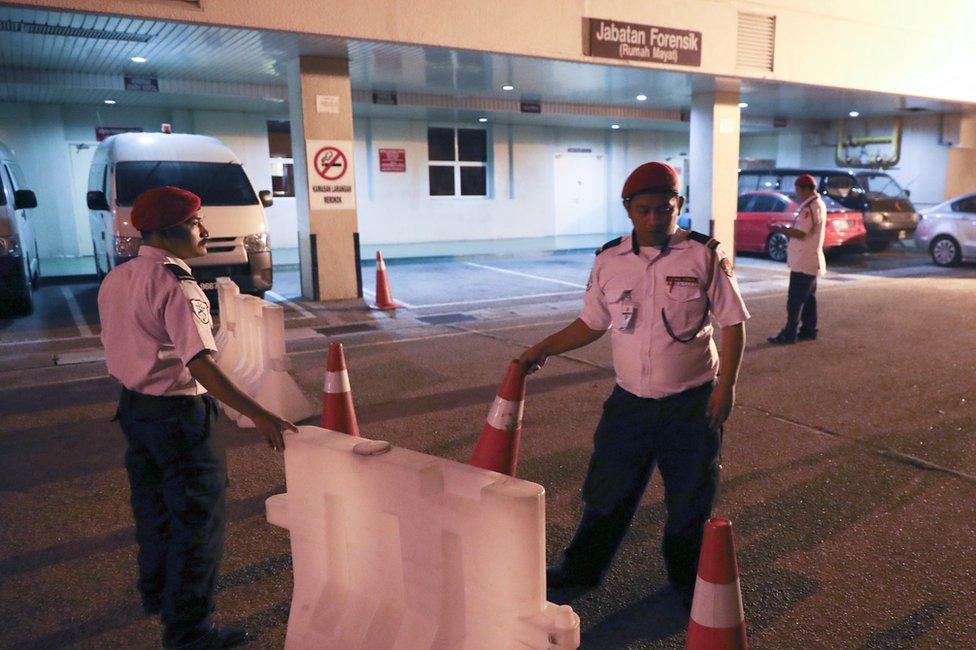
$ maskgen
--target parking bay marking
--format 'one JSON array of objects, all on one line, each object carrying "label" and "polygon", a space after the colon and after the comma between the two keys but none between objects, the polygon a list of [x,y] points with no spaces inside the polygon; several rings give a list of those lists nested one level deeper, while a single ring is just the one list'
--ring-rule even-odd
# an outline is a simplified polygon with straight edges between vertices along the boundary
[{"label": "parking bay marking", "polygon": [[474,267],[518,276],[533,279],[560,284],[581,289],[585,289],[586,285],[536,275],[492,266],[479,264],[471,262],[465,262],[466,265]]},{"label": "parking bay marking", "polygon": [[60,288],[67,301],[70,312],[77,327],[82,337],[89,337],[94,335],[84,318],[76,299],[67,286],[61,284]]}]

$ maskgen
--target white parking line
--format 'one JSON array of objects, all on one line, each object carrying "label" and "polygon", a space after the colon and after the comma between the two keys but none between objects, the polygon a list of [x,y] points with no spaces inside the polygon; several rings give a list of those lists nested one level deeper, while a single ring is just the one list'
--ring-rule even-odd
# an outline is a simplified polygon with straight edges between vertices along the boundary
[{"label": "white parking line", "polygon": [[60,288],[67,301],[70,312],[77,327],[82,337],[89,337],[94,335],[86,322],[82,314],[79,306],[74,296],[66,285],[61,285]]},{"label": "white parking line", "polygon": [[281,303],[296,311],[305,318],[316,318],[316,315],[292,301],[275,292],[269,290],[264,293],[265,295],[270,297],[276,303]]},{"label": "white parking line", "polygon": [[518,276],[560,284],[578,288],[585,289],[585,285],[569,282],[551,278],[505,269],[492,266],[479,264],[471,262],[465,262],[466,265],[470,266]]}]

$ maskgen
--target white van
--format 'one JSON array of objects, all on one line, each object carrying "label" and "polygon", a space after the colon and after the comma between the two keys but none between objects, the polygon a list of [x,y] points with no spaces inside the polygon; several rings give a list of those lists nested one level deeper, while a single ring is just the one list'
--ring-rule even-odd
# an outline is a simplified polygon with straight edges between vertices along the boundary
[{"label": "white van", "polygon": [[238,159],[220,140],[209,136],[165,133],[123,133],[106,138],[97,148],[91,164],[87,196],[97,274],[102,277],[114,267],[137,255],[141,242],[140,233],[130,223],[131,207],[134,199],[145,190],[162,186],[175,186],[194,192],[202,201],[201,214],[210,237],[207,243],[208,255],[187,261],[203,289],[214,291],[216,277],[228,276],[245,292],[260,296],[272,287],[272,263],[265,207],[272,204],[271,191],[263,191],[257,196]]},{"label": "white van", "polygon": [[10,149],[0,142],[0,317],[30,314],[33,309],[33,290],[37,285],[40,272],[35,235],[27,210],[37,206],[35,194],[24,186],[23,177]]}]

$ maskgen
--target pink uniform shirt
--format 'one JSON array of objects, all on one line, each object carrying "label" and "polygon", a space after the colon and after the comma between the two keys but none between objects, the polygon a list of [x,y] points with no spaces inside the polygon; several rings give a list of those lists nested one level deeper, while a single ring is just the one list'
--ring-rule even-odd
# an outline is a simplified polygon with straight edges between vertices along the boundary
[{"label": "pink uniform shirt", "polygon": [[580,318],[592,330],[611,330],[611,344],[617,383],[626,390],[640,397],[662,398],[714,380],[718,370],[719,356],[713,337],[712,321],[721,328],[744,322],[749,316],[732,270],[731,260],[721,251],[689,238],[690,232],[678,229],[663,252],[652,247],[641,247],[635,255],[631,237],[623,237],[620,243],[597,254],[588,284]]},{"label": "pink uniform shirt", "polygon": [[207,391],[191,375],[186,364],[203,351],[216,352],[208,299],[197,283],[191,279],[181,280],[163,265],[175,264],[190,274],[189,267],[181,260],[171,256],[164,250],[143,244],[137,257],[111,271],[103,281],[98,294],[98,305],[102,329],[101,334],[109,374],[132,391],[153,395],[166,396],[203,394]]},{"label": "pink uniform shirt", "polygon": [[805,232],[806,236],[801,239],[791,237],[788,242],[787,257],[787,263],[791,271],[795,271],[809,275],[824,275],[826,271],[826,261],[823,249],[826,227],[826,207],[824,202],[818,194],[804,201],[798,212],[792,227]]}]

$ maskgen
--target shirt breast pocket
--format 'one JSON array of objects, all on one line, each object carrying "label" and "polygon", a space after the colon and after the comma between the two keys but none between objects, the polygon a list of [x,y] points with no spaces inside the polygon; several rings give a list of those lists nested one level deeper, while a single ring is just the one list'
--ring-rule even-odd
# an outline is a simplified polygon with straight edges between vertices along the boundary
[{"label": "shirt breast pocket", "polygon": [[663,303],[661,316],[665,328],[672,337],[682,342],[690,341],[700,332],[707,319],[708,303],[706,296],[697,282],[693,283],[677,283],[670,285],[665,293],[666,299]]}]

